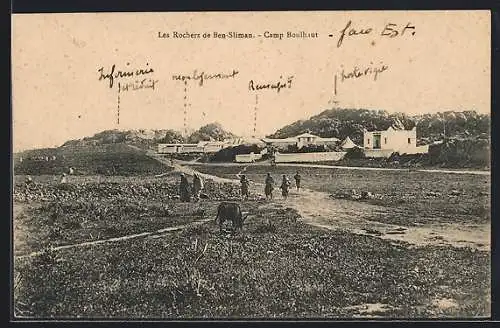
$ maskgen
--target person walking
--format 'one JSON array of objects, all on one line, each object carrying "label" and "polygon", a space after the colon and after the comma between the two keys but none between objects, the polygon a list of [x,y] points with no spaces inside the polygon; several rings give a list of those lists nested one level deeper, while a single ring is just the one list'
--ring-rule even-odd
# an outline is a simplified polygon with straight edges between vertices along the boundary
[{"label": "person walking", "polygon": [[285,200],[287,199],[289,191],[289,188],[291,184],[289,180],[286,176],[287,175],[283,175],[282,183],[280,187],[282,190],[282,195]]},{"label": "person walking", "polygon": [[298,173],[298,170],[294,176],[296,187],[297,191],[299,191],[301,184],[301,176],[299,172]]},{"label": "person walking", "polygon": [[193,177],[193,194],[195,201],[198,201],[200,198],[200,194],[204,187],[204,185],[203,181],[199,175],[195,173]]},{"label": "person walking", "polygon": [[268,172],[265,181],[265,191],[266,199],[273,199],[273,193],[272,195],[274,188],[274,180],[270,174]]},{"label": "person walking", "polygon": [[242,175],[240,179],[241,189],[241,195],[243,199],[248,200],[249,194],[249,181],[246,177],[245,175]]},{"label": "person walking", "polygon": [[60,184],[66,184],[67,182],[67,178],[66,173],[63,173],[60,180]]},{"label": "person walking", "polygon": [[273,157],[271,160],[271,167],[274,167],[272,168],[276,167],[276,159]]},{"label": "person walking", "polygon": [[180,198],[181,202],[190,202],[190,197],[191,199],[189,188],[189,184],[188,180],[185,175],[185,174],[182,173],[180,179],[181,177],[180,184]]}]

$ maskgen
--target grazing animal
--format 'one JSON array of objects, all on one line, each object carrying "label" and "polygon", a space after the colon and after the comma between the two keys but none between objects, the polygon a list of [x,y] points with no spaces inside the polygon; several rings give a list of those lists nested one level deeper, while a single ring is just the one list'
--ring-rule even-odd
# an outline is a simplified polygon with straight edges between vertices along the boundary
[{"label": "grazing animal", "polygon": [[219,222],[220,231],[222,232],[222,226],[225,221],[231,221],[232,223],[233,229],[237,229],[242,230],[243,223],[248,215],[243,216],[241,209],[239,204],[232,202],[222,202],[218,207],[217,211],[217,215],[214,222],[220,221]]}]

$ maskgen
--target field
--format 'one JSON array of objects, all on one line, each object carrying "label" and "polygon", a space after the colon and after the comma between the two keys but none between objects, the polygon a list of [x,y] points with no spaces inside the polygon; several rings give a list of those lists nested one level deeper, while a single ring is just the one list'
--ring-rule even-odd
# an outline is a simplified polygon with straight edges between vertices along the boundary
[{"label": "field", "polygon": [[[457,247],[437,244],[413,245],[405,241],[384,239],[374,235],[354,233],[348,230],[327,230],[304,222],[299,193],[294,193],[289,201],[277,199],[271,202],[260,199],[260,185],[253,185],[251,200],[241,202],[242,210],[249,213],[242,233],[231,233],[229,226],[222,234],[213,221],[217,204],[224,199],[233,199],[238,196],[238,185],[207,180],[205,192],[208,198],[195,203],[180,203],[176,197],[178,172],[171,172],[162,177],[84,176],[71,177],[68,185],[58,185],[52,176],[34,176],[35,186],[25,186],[23,176],[16,176],[14,194],[14,231],[15,246],[14,279],[15,313],[17,317],[56,318],[229,318],[364,318],[487,317],[490,313],[490,252],[473,247]],[[454,225],[489,224],[489,177],[415,172],[391,172],[309,169],[301,171],[304,187],[314,191],[337,195],[351,193],[353,189],[370,192],[375,196],[367,200],[331,199],[332,204],[350,204],[353,216],[361,216],[369,222],[398,224],[405,227],[444,224]],[[261,183],[269,169],[278,181],[281,174],[294,175],[296,168],[280,166],[272,170],[267,167],[249,166],[244,172],[250,179]],[[244,167],[194,166],[202,172],[233,179]],[[387,209],[383,216],[366,209],[362,214],[355,211],[376,206]],[[185,225],[199,223],[177,231],[167,232],[160,229]],[[132,235],[131,239],[117,239],[96,243],[106,239]],[[96,244],[80,244],[90,240]]]},{"label": "field", "polygon": [[490,202],[491,176],[458,174],[448,174],[401,170],[383,171],[311,168],[299,168],[291,166],[281,165],[275,167],[255,165],[243,166],[196,166],[195,168],[201,172],[234,179],[238,173],[244,174],[252,181],[256,183],[263,183],[268,172],[273,176],[277,185],[281,184],[281,176],[285,173],[294,185],[293,177],[298,170],[302,177],[301,187],[316,191],[329,193],[339,198],[354,191],[359,192],[363,191],[372,193],[374,197],[364,202],[382,206],[390,209],[384,217],[372,216],[372,220],[405,225],[411,225],[427,223],[459,223],[469,224],[474,223],[489,223],[491,219]]}]

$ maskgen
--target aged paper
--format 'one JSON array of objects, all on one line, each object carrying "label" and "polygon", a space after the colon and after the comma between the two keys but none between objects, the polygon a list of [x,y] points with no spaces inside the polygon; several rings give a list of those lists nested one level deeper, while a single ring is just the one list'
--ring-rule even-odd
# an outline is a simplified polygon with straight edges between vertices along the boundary
[{"label": "aged paper", "polygon": [[15,14],[12,18],[14,201],[15,318],[99,318],[374,318],[488,317],[490,313],[490,210],[489,206],[490,16],[488,11],[313,11],[305,12],[254,12]]}]

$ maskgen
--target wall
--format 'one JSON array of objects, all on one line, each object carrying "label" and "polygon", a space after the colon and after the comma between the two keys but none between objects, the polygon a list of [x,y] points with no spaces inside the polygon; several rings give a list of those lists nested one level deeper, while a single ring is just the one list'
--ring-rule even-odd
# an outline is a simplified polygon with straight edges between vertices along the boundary
[{"label": "wall", "polygon": [[203,147],[199,147],[195,145],[184,145],[186,144],[170,145],[158,144],[158,153],[186,153],[201,152],[205,151]]},{"label": "wall", "polygon": [[279,153],[275,154],[276,163],[295,162],[308,162],[331,161],[336,161],[341,160],[345,156],[346,152],[317,152],[315,153],[299,153],[283,154]]},{"label": "wall", "polygon": [[275,147],[283,147],[285,148],[291,145],[295,145],[298,143],[294,142],[273,142],[271,145]]},{"label": "wall", "polygon": [[222,145],[205,145],[204,148],[203,147],[205,153],[213,152],[217,152],[224,148],[223,147]]},{"label": "wall", "polygon": [[341,141],[329,140],[316,140],[315,144],[318,145],[335,145]]},{"label": "wall", "polygon": [[297,146],[299,149],[305,146],[314,145],[333,145],[337,144],[337,141],[329,140],[324,140],[316,138],[312,138],[312,140],[311,141],[307,141],[307,138],[299,138],[299,141],[297,142]]},{"label": "wall", "polygon": [[236,162],[245,163],[254,162],[252,161],[258,160],[262,158],[262,154],[256,154],[252,153],[250,154],[243,154],[237,155],[235,156],[235,160]]},{"label": "wall", "polygon": [[390,149],[364,149],[364,153],[366,157],[373,158],[386,158],[390,157],[394,150]]},{"label": "wall", "polygon": [[408,149],[407,148],[405,153],[408,154],[424,154],[429,152],[429,145],[422,145],[424,146],[413,147]]},{"label": "wall", "polygon": [[379,158],[383,157],[387,158],[391,156],[392,153],[397,152],[401,155],[406,154],[423,154],[428,153],[429,149],[429,145],[425,145],[425,146],[414,147],[410,146],[406,148],[402,148],[398,150],[392,149],[364,149],[364,153],[366,157],[375,158]]},{"label": "wall", "polygon": [[158,146],[158,153],[176,153],[177,151],[177,146],[168,146],[160,144]]},{"label": "wall", "polygon": [[203,147],[193,146],[183,146],[181,147],[180,147],[178,152],[181,153],[197,153],[202,152],[204,151]]}]

